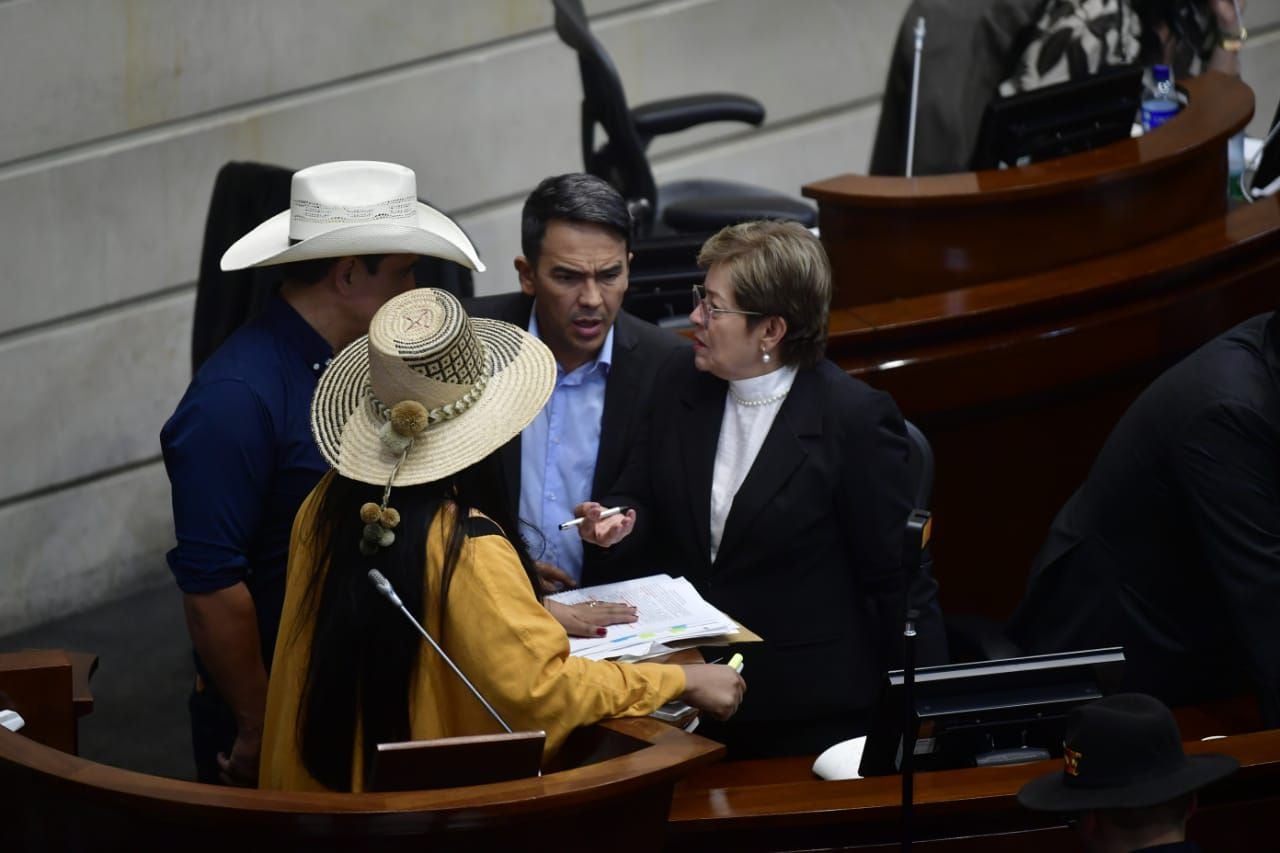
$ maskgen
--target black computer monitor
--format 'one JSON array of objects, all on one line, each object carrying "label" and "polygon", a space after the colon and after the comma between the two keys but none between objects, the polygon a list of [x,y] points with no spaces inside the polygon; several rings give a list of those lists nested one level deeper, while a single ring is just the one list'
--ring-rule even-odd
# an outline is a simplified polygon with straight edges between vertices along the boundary
[{"label": "black computer monitor", "polygon": [[971,166],[975,171],[1006,166],[1018,166],[1097,148],[1129,137],[1141,104],[1143,69],[1139,66],[1110,67],[1090,77],[1073,80],[990,102],[985,112]]},{"label": "black computer monitor", "polygon": [[[937,770],[995,764],[1017,763],[1061,756],[1067,714],[1071,709],[1116,691],[1123,673],[1124,655],[1120,646],[1101,649],[921,668],[916,671],[910,741],[915,744],[914,767],[918,770]],[[863,777],[899,773],[905,721],[902,671],[890,672],[868,734],[859,771]]]}]

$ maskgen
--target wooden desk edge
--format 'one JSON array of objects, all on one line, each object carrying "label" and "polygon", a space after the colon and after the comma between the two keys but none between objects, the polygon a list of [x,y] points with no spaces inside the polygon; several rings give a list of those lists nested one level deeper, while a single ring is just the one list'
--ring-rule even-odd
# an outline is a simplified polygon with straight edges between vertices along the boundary
[{"label": "wooden desk edge", "polygon": [[[696,779],[680,784],[673,798],[670,823],[674,832],[704,832],[728,823],[791,824],[799,825],[856,818],[866,821],[891,819],[900,810],[900,778],[890,776],[856,780],[825,781],[817,779],[738,786],[694,787]],[[916,774],[916,804],[921,816],[944,814],[961,806],[971,811],[975,801],[986,801],[990,812],[1009,809],[1022,783],[1061,768],[1061,761],[1052,760],[1020,765],[922,773]],[[1280,764],[1280,729],[1231,736],[1207,742],[1189,741],[1183,746],[1188,754],[1217,753],[1231,755],[1241,762],[1241,770],[1223,783],[1248,782]]]}]

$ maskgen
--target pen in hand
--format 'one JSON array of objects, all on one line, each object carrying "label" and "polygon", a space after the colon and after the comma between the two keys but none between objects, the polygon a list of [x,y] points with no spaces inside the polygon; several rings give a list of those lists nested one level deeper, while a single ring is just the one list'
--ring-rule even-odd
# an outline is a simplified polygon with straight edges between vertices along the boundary
[{"label": "pen in hand", "polygon": [[[617,506],[605,510],[600,514],[599,518],[604,519],[624,513],[629,508],[622,506]],[[559,525],[559,530],[563,531],[579,526],[586,520],[585,517],[577,517],[564,522]]]}]

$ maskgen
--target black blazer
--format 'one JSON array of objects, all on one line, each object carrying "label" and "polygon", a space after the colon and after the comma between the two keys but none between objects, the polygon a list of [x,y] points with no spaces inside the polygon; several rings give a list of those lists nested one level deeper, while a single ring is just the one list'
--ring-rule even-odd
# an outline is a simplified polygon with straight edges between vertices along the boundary
[{"label": "black blazer", "polygon": [[[707,600],[761,635],[765,643],[743,645],[747,696],[729,727],[765,723],[755,736],[786,740],[785,747],[751,750],[751,754],[818,752],[839,738],[859,734],[887,669],[898,665],[903,609],[902,549],[913,489],[907,481],[908,443],[902,418],[892,398],[848,376],[829,360],[800,371],[732,505],[714,564],[709,557],[709,535],[712,476],[728,383],[696,369],[687,353],[669,358],[660,376],[647,445],[638,449],[612,502],[631,503],[652,516],[652,536],[630,547],[643,549],[648,570],[686,576]],[[944,662],[945,646],[934,581],[927,577],[916,585],[915,604],[922,611],[920,664]]]},{"label": "black blazer", "polygon": [[[613,359],[607,380],[599,446],[593,477],[591,498],[611,490],[627,462],[629,448],[640,441],[640,430],[652,396],[657,368],[671,351],[689,348],[688,342],[679,335],[619,311],[614,324]],[[517,292],[463,300],[464,307],[471,315],[506,321],[527,329],[533,306],[533,297]],[[518,516],[521,487],[521,440],[519,435],[500,449],[500,457],[513,514]],[[615,555],[584,543],[584,582],[596,567],[622,561],[624,554]]]},{"label": "black blazer", "polygon": [[1222,334],[1164,373],[1133,402],[1104,444],[1085,482],[1059,513],[1032,569],[1028,590],[1010,624],[1010,636],[1030,653],[1124,645],[1126,654],[1124,688],[1156,695],[1170,705],[1190,704],[1255,688],[1261,699],[1265,723],[1280,726],[1280,644],[1274,628],[1280,611],[1280,315],[1261,315]]}]

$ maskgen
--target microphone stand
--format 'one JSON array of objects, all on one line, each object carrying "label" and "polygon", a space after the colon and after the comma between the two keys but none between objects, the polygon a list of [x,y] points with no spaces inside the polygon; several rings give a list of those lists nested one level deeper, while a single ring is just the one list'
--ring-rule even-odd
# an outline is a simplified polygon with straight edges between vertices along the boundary
[{"label": "microphone stand", "polygon": [[400,610],[471,692],[481,703],[488,712],[501,726],[506,733],[512,734],[511,728],[443,650],[419,622],[407,609],[386,577],[376,569],[370,569],[367,576],[381,594]]},{"label": "microphone stand", "polygon": [[902,843],[900,848],[904,851],[910,851],[912,846],[913,810],[914,756],[916,739],[914,690],[916,623],[918,612],[908,608],[904,624],[904,665],[903,698],[904,709],[902,751],[900,766],[902,792],[901,797]]},{"label": "microphone stand", "polygon": [[911,607],[911,597],[923,550],[928,542],[931,529],[931,513],[915,508],[908,517],[904,538],[902,561],[902,570],[904,585],[904,609],[903,712],[900,768],[902,788],[902,803],[901,810],[902,832],[901,850],[908,853],[912,848],[914,777],[914,755],[917,738],[916,713],[914,694],[918,611]]},{"label": "microphone stand", "polygon": [[917,116],[918,108],[918,94],[922,51],[926,30],[924,17],[918,17],[914,29],[914,53],[908,136],[905,166],[905,177],[913,177],[914,150]]}]

